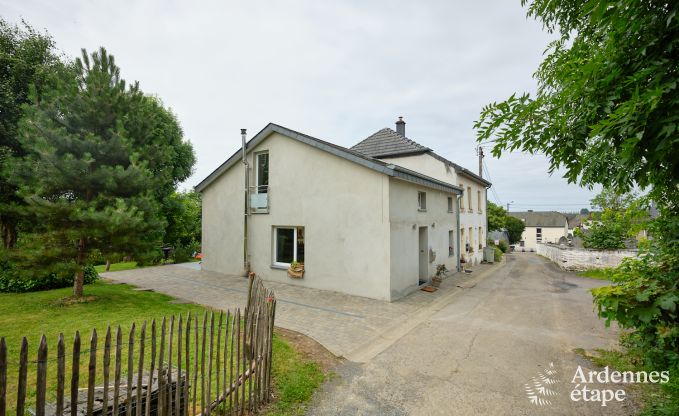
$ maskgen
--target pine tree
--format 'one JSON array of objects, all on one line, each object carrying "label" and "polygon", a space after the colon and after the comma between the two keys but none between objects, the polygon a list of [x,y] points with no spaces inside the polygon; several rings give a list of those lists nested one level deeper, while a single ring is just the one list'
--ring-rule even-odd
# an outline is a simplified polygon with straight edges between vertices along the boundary
[{"label": "pine tree", "polygon": [[19,194],[27,203],[24,213],[37,227],[36,237],[25,251],[29,254],[37,273],[41,265],[67,267],[74,271],[74,296],[78,297],[83,295],[83,268],[94,249],[105,255],[112,253],[133,253],[149,249],[162,236],[162,222],[158,217],[158,204],[153,194],[153,175],[135,143],[140,140],[131,137],[124,125],[141,94],[137,84],[128,86],[122,78],[112,56],[102,48],[89,57],[84,49],[81,58],[75,61],[76,77],[63,77],[54,89],[45,93],[31,105],[26,107],[19,129],[19,141],[28,154],[25,158],[16,162],[14,179],[20,190]]}]

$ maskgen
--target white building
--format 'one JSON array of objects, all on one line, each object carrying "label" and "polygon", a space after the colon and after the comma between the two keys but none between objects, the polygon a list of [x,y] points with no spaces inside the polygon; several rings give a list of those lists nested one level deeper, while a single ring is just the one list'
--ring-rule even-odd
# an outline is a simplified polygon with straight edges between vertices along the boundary
[{"label": "white building", "polygon": [[541,242],[546,243],[558,243],[561,237],[567,237],[569,229],[567,218],[564,214],[555,211],[543,212],[529,211],[525,212],[509,212],[508,214],[523,221],[525,225],[521,240],[516,248],[517,251],[534,251],[537,247],[537,243]]},{"label": "white building", "polygon": [[[392,160],[382,160],[270,123],[247,143],[246,157],[249,187],[245,204],[245,167],[240,149],[195,188],[203,195],[203,269],[228,274],[240,274],[249,269],[264,279],[385,300],[396,300],[431,280],[437,264],[445,264],[448,269],[455,270],[459,267],[459,229],[472,224],[461,220],[457,202],[464,190],[457,183],[472,185],[472,181],[462,177],[447,181],[398,165]],[[288,277],[288,268],[292,262],[304,263],[304,276],[300,279]],[[473,218],[485,229],[485,214],[474,213]]]}]

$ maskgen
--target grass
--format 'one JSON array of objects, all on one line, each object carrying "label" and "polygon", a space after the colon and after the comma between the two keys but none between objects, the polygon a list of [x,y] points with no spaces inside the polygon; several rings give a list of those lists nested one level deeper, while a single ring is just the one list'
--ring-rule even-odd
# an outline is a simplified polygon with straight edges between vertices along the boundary
[{"label": "grass", "polygon": [[[109,270],[110,272],[127,270],[134,269],[138,267],[137,262],[131,261],[133,262],[127,262],[111,263]],[[97,273],[102,273],[106,272],[106,265],[105,264],[101,265],[94,266]]]},{"label": "grass", "polygon": [[[139,326],[143,321],[160,320],[165,316],[191,313],[200,316],[210,310],[197,305],[170,303],[171,297],[154,292],[136,291],[127,285],[117,285],[99,282],[85,286],[85,302],[70,302],[71,288],[19,294],[0,294],[0,337],[4,337],[7,344],[9,368],[8,373],[8,411],[15,406],[18,371],[19,351],[22,337],[26,335],[29,345],[28,381],[34,385],[36,372],[35,359],[41,334],[46,334],[49,347],[49,360],[56,358],[56,343],[59,334],[63,333],[66,341],[67,369],[71,366],[70,353],[75,332],[80,330],[83,354],[80,359],[81,387],[86,383],[89,342],[92,329],[96,329],[101,346],[108,325],[112,328],[122,326],[125,343],[132,323],[137,322],[137,341],[139,337]],[[323,373],[318,365],[304,360],[293,347],[276,337],[273,343],[273,380],[275,388],[275,396],[280,399],[269,407],[273,415],[296,415],[323,379]],[[48,395],[48,401],[54,401],[55,371],[55,360],[48,363],[48,386],[53,389]],[[98,357],[97,379],[99,384],[104,377],[101,367],[103,352]],[[33,406],[35,390],[29,387],[27,406]],[[146,355],[150,353],[150,326],[147,331]],[[70,372],[66,372],[66,386],[70,385]],[[123,364],[127,359],[127,349],[123,349]]]},{"label": "grass", "polygon": [[[679,375],[676,370],[669,369],[670,374],[670,379],[668,383],[662,384],[643,383],[627,385],[638,391],[641,402],[643,408],[639,416],[667,416],[679,414]],[[651,369],[643,367],[643,361],[641,353],[629,350],[621,351],[614,350],[596,349],[596,354],[591,355],[587,354],[585,350],[578,348],[573,351],[588,359],[600,367],[608,367],[622,372],[627,371],[663,371],[668,369]]]},{"label": "grass", "polygon": [[609,269],[591,269],[583,271],[577,273],[577,276],[599,280],[609,280],[608,275],[610,271]]}]

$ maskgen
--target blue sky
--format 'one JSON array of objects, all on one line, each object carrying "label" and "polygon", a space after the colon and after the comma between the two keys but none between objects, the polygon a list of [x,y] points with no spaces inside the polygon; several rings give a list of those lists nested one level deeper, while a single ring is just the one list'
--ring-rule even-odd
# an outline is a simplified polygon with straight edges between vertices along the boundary
[{"label": "blue sky", "polygon": [[[270,121],[345,146],[351,146],[381,128],[392,127],[398,115],[405,117],[407,136],[473,171],[478,171],[474,126],[482,105],[505,98],[514,92],[535,91],[534,73],[550,38],[537,22],[527,18],[519,1],[267,1],[133,1],[1,1],[2,17],[14,23],[23,18],[35,28],[48,30],[66,56],[79,56],[81,47],[92,51],[103,45],[114,55],[125,80],[138,80],[144,92],[158,96],[178,115],[187,139],[193,143],[198,159],[194,175],[183,185],[186,189],[198,183],[239,147],[241,127],[254,134]],[[486,164],[495,188],[488,199],[505,204],[513,201],[512,210],[576,210],[587,206],[595,192],[567,184],[558,172],[549,177],[545,157],[514,153],[495,160],[486,149]]]}]

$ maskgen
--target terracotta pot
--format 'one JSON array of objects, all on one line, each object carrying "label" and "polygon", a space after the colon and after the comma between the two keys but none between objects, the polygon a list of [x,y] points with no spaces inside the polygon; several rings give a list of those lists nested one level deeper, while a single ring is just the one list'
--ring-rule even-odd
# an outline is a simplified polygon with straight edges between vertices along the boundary
[{"label": "terracotta pot", "polygon": [[300,279],[303,278],[304,274],[304,267],[303,265],[300,265],[296,266],[290,266],[287,272],[288,272],[288,276],[291,278],[296,278]]}]

